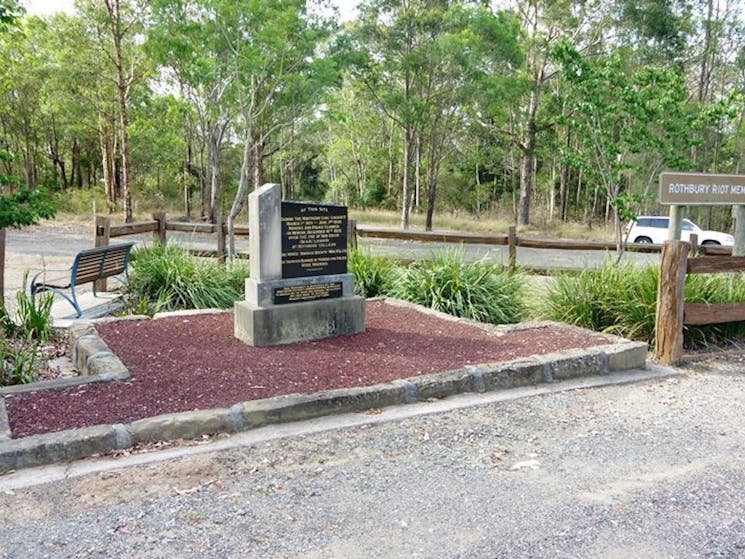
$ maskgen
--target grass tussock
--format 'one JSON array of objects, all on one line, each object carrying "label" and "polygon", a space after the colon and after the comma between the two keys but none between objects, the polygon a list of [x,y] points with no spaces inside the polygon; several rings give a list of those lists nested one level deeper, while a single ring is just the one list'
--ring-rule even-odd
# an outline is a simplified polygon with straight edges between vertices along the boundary
[{"label": "grass tussock", "polygon": [[132,254],[132,271],[125,295],[128,311],[140,314],[147,314],[184,309],[231,308],[237,300],[243,299],[245,279],[248,275],[248,269],[242,264],[225,265],[196,257],[179,247],[171,245],[165,247],[157,245],[135,250]]},{"label": "grass tussock", "polygon": [[[655,339],[655,322],[659,276],[659,268],[655,266],[639,267],[629,264],[621,265],[608,261],[598,270],[586,270],[576,275],[564,274],[556,277],[552,285],[547,289],[539,313],[542,317],[653,344]],[[720,274],[716,275],[691,275],[687,277],[685,289],[685,301],[691,303],[716,304],[722,303],[745,302],[745,277],[741,274]],[[685,326],[685,347],[695,348],[722,344],[745,337],[745,323],[735,322],[704,326]]]},{"label": "grass tussock", "polygon": [[432,260],[420,261],[400,270],[391,292],[395,297],[459,317],[487,323],[503,324],[519,322],[524,315],[525,308],[521,294],[523,282],[520,274],[510,274],[501,266],[485,262],[466,262],[461,252],[455,251],[434,253]]},{"label": "grass tussock", "polygon": [[368,250],[358,248],[350,251],[348,257],[348,271],[355,276],[355,293],[366,298],[370,297],[390,295],[394,284],[397,272],[395,264],[391,260],[384,257],[372,255]]},{"label": "grass tussock", "polygon": [[632,339],[648,341],[653,340],[658,278],[659,274],[656,267],[637,268],[629,264],[617,264],[608,260],[599,270],[585,270],[576,275],[562,274],[556,277],[552,286],[547,289],[544,300],[539,312],[542,317],[602,332],[615,334]]}]

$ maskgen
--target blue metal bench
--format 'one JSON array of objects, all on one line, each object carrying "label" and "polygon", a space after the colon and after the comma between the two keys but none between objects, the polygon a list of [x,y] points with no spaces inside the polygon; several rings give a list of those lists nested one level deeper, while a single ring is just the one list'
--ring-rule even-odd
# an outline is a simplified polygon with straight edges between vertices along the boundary
[{"label": "blue metal bench", "polygon": [[[75,290],[76,286],[93,282],[93,293],[96,294],[96,281],[108,278],[116,279],[124,285],[128,279],[128,269],[130,253],[133,243],[125,243],[83,250],[76,255],[72,267],[67,270],[44,270],[40,272],[32,279],[30,287],[32,301],[39,292],[50,291],[58,294],[73,306],[76,312],[76,317],[81,317],[82,311],[78,303]],[[65,271],[64,277],[60,274]]]}]

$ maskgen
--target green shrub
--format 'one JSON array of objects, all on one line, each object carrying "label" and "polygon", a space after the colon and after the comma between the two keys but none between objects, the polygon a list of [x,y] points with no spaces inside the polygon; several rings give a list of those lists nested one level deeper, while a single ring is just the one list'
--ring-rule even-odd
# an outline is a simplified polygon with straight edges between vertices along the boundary
[{"label": "green shrub", "polygon": [[[24,288],[16,291],[17,315],[17,334],[28,339],[35,339],[42,345],[51,339],[53,332],[53,320],[51,314],[51,310],[53,302],[53,294],[47,293],[37,295],[36,300],[32,299],[29,293],[25,288],[28,274],[26,272],[23,279]],[[2,322],[7,323],[8,318],[4,316]],[[1,312],[7,316],[7,311],[3,308]]]},{"label": "green shrub", "polygon": [[374,256],[362,249],[354,249],[349,252],[348,265],[349,272],[355,276],[355,292],[359,295],[365,297],[381,296],[390,294],[396,273],[396,267],[392,261],[384,257]]},{"label": "green shrub", "polygon": [[25,287],[28,274],[23,277],[23,289],[16,291],[17,312],[13,316],[4,304],[0,304],[0,385],[10,385],[28,383],[37,379],[38,365],[42,355],[42,346],[53,337],[53,324],[51,314],[53,299],[51,294],[42,294],[34,301]]},{"label": "green shrub", "polygon": [[648,341],[653,338],[656,307],[658,278],[659,274],[657,267],[638,268],[629,264],[619,264],[607,260],[599,270],[585,270],[576,275],[564,274],[558,275],[546,294],[540,313],[545,318],[575,325],[597,331],[611,333],[634,339]]},{"label": "green shrub", "polygon": [[[653,344],[655,333],[655,322],[659,275],[658,266],[636,267],[630,264],[621,265],[608,261],[599,270],[586,270],[576,275],[565,274],[556,277],[545,298],[541,311],[543,317],[598,331],[610,333]],[[716,275],[691,275],[686,278],[685,302],[711,304],[735,302],[745,302],[745,278],[740,274],[720,274]],[[686,347],[698,347],[745,337],[745,323],[731,323],[702,326],[686,326],[684,331]]]},{"label": "green shrub", "polygon": [[22,338],[12,338],[0,337],[0,377],[0,385],[6,386],[8,385],[25,384],[36,380],[38,371],[37,365],[42,352],[40,344],[34,340]]},{"label": "green shrub", "polygon": [[508,274],[504,268],[491,263],[481,262],[466,262],[459,251],[436,253],[432,260],[420,261],[401,271],[393,287],[393,295],[399,298],[456,316],[489,323],[501,324],[518,322],[523,315],[525,308],[520,295],[522,283],[521,274]]},{"label": "green shrub", "polygon": [[237,264],[225,266],[217,262],[204,260],[192,255],[182,248],[172,245],[167,246],[155,245],[133,251],[132,256],[132,271],[125,292],[126,307],[131,311],[152,313],[184,309],[221,308],[231,308],[236,301],[244,298],[244,283],[249,271],[244,265]]}]

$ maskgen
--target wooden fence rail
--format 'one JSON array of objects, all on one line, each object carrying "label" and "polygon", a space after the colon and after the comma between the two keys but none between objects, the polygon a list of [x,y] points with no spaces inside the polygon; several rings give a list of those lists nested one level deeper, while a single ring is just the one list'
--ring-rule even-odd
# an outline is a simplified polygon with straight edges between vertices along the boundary
[{"label": "wooden fence rail", "polygon": [[[492,234],[461,232],[408,230],[368,225],[360,225],[350,218],[349,223],[349,246],[356,246],[358,237],[424,242],[507,246],[508,252],[508,265],[513,270],[516,265],[518,247],[527,248],[575,251],[612,251],[616,249],[615,243],[592,241],[562,240],[551,240],[523,237],[517,235],[515,226],[510,226],[507,234]],[[152,232],[153,240],[165,245],[167,241],[167,231],[216,235],[217,243],[217,250],[192,250],[191,252],[204,256],[215,256],[224,261],[226,257],[226,244],[227,228],[224,223],[220,226],[214,224],[168,221],[165,213],[155,213],[151,222],[147,221],[121,225],[113,225],[109,216],[96,216],[95,225],[95,246],[107,246],[110,238]],[[719,255],[731,255],[731,247],[698,246],[694,244],[696,252],[700,254]],[[648,244],[630,244],[625,249],[630,252],[660,253],[663,245]],[[249,233],[249,226],[235,226],[234,234],[239,237],[247,237]],[[244,253],[237,257],[246,257]]]},{"label": "wooden fence rail", "polygon": [[655,358],[666,364],[678,364],[682,360],[683,352],[684,325],[706,325],[745,320],[745,303],[708,304],[686,303],[684,297],[685,280],[688,274],[745,272],[745,257],[724,256],[715,258],[688,258],[692,248],[690,243],[679,241],[666,241],[663,246],[660,270],[655,328]]}]

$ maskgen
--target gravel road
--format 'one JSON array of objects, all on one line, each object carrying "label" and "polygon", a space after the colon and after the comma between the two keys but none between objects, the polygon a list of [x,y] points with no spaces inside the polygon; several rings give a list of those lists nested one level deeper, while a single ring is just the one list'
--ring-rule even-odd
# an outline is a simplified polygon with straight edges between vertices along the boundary
[{"label": "gravel road", "polygon": [[0,557],[295,558],[516,558],[745,557],[745,424],[742,420],[742,403],[745,399],[745,362],[740,356],[696,362],[672,378],[625,385],[570,390],[383,422],[389,410],[369,412],[381,422],[320,432],[272,438],[251,445],[137,466],[129,465],[41,485],[9,489],[0,477]]}]

